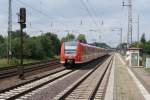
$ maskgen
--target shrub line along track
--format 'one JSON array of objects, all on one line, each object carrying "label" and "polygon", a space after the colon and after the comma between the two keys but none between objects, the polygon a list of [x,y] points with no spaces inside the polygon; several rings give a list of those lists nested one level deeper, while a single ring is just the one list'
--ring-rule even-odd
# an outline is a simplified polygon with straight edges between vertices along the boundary
[{"label": "shrub line along track", "polygon": [[63,71],[59,71],[54,73],[50,75],[47,75],[47,76],[34,81],[29,82],[25,84],[20,85],[12,88],[10,88],[5,91],[3,91],[0,95],[0,99],[5,100],[9,100],[16,99],[22,96],[35,90],[52,82],[56,81],[61,78],[67,76],[65,75],[69,75],[75,72],[80,71],[78,70],[61,70]]},{"label": "shrub line along track", "polygon": [[[26,64],[21,65],[24,67],[24,71],[25,73],[30,72],[41,69],[51,66],[55,66],[53,65],[58,66],[56,65],[60,66],[59,61],[57,60],[50,60],[48,61],[38,62],[34,63]],[[0,69],[0,79],[9,77],[14,76],[18,74],[18,68],[16,68],[20,66],[18,65],[16,66],[12,66]]]},{"label": "shrub line along track", "polygon": [[79,99],[79,100],[83,99],[85,100],[102,99],[104,98],[104,96],[106,89],[108,81],[109,75],[110,75],[110,71],[112,64],[113,56],[111,56],[108,60],[101,65],[97,65],[96,68],[95,68],[87,73],[78,80],[73,84],[67,88],[67,89],[63,91],[55,97],[52,99],[57,100],[73,100],[71,99],[75,100]]}]

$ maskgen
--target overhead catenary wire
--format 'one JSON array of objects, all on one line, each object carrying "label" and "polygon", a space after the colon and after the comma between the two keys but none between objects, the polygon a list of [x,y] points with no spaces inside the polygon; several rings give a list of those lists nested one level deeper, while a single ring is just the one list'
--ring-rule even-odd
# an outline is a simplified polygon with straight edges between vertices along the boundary
[{"label": "overhead catenary wire", "polygon": [[[44,12],[28,4],[20,0],[17,0],[17,2],[26,6],[30,8],[40,14],[48,18],[50,18],[61,24],[65,26],[69,26],[60,21],[56,20],[51,16]],[[88,13],[91,17],[93,17],[91,12],[89,11],[88,6],[87,8],[85,3],[85,5],[86,9]],[[99,29],[99,28],[96,21],[92,18],[93,21],[96,27]],[[84,5],[84,2],[83,3]],[[44,9],[44,11],[45,11],[45,10]],[[64,18],[64,17],[63,16],[63,18]]]},{"label": "overhead catenary wire", "polygon": [[87,7],[88,5],[90,9],[92,14],[93,14],[95,18],[99,18],[98,17],[95,11],[91,5],[91,2],[90,4],[88,0],[87,1]]},{"label": "overhead catenary wire", "polygon": [[88,14],[91,18],[96,27],[99,29],[98,25],[97,24],[97,23],[93,17],[93,16],[89,9],[83,0],[80,0],[81,3],[87,12]]},{"label": "overhead catenary wire", "polygon": [[[32,22],[29,20],[28,19],[28,23],[27,23],[29,27],[25,30],[28,30],[36,29],[36,28],[32,26]],[[21,7],[22,5],[22,4],[18,2],[14,2],[12,3],[16,6],[12,6],[15,7],[17,9]],[[16,22],[16,21],[12,23],[15,25],[19,24],[17,23]],[[39,18],[42,18],[40,15]],[[32,12],[35,13],[36,15],[36,12]],[[30,28],[31,29],[29,29],[29,28]]]},{"label": "overhead catenary wire", "polygon": [[103,15],[103,11],[101,16],[99,16],[97,15],[91,4],[90,2],[89,4],[90,0],[86,0],[86,1],[89,6],[91,10],[91,11],[96,18],[101,17],[102,21],[98,24],[101,25],[103,25],[104,24],[102,15]]},{"label": "overhead catenary wire", "polygon": [[36,8],[35,8],[32,6],[20,0],[17,0],[18,3],[19,1],[19,3],[24,5],[30,8],[40,14],[50,19],[54,20],[54,21],[63,25],[66,25],[64,23],[55,19],[51,16],[44,12]]},{"label": "overhead catenary wire", "polygon": [[[86,0],[87,6],[89,6],[90,9],[89,9],[93,15],[94,17],[98,19],[99,16],[97,15],[95,11],[91,5],[91,3],[89,3],[89,0]],[[102,22],[100,23],[98,23],[100,22],[96,23],[98,27],[104,26],[103,25],[104,23],[101,15]],[[102,29],[101,31],[102,28],[97,28],[101,30],[99,30],[102,34]],[[97,22],[97,20],[95,21]]]}]

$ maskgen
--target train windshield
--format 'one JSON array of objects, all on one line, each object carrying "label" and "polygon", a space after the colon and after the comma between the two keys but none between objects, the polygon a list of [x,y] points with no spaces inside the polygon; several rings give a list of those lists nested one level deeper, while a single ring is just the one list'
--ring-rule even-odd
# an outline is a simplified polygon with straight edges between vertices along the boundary
[{"label": "train windshield", "polygon": [[75,55],[76,54],[77,42],[73,42],[75,41],[71,42],[65,42],[65,54],[68,55]]}]

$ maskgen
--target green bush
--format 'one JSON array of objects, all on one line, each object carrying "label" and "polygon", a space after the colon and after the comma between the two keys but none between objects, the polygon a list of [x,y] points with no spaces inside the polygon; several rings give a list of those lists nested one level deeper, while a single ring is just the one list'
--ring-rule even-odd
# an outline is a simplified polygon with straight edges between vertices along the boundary
[{"label": "green bush", "polygon": [[[27,35],[27,33],[23,33],[24,38],[23,38],[23,57],[24,57],[24,59],[37,59],[37,60],[50,59],[50,58],[53,58],[55,55],[58,55],[60,53],[60,40],[58,38],[56,34],[50,33],[50,32],[46,33],[39,36],[30,37],[29,35]],[[12,63],[16,64],[16,63],[18,63],[16,59],[19,59],[20,57],[21,48],[20,48],[20,31],[14,31],[11,33],[11,38],[12,38],[11,43],[12,43],[12,48],[11,49],[12,50],[12,57],[15,57],[12,59]],[[0,58],[6,58],[7,57],[7,38],[3,38],[3,36],[0,35],[0,48],[2,48],[0,49]],[[15,60],[14,58],[16,58]]]},{"label": "green bush", "polygon": [[10,62],[11,65],[18,65],[19,64],[19,60],[15,58],[12,58]]}]

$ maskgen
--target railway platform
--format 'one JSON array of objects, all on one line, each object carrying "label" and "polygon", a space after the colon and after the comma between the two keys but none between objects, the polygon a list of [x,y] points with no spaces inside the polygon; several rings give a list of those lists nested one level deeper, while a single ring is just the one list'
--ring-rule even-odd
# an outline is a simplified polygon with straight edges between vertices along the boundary
[{"label": "railway platform", "polygon": [[134,76],[135,76],[130,69],[124,62],[120,55],[119,54],[115,54],[114,60],[113,64],[112,69],[109,80],[108,85],[105,96],[105,100],[145,100],[150,100],[150,98],[148,99],[148,95],[146,98],[145,90],[144,92],[140,87],[142,87],[140,83],[140,86],[137,85],[139,85],[137,81]]}]

